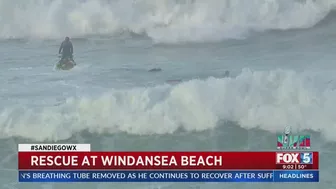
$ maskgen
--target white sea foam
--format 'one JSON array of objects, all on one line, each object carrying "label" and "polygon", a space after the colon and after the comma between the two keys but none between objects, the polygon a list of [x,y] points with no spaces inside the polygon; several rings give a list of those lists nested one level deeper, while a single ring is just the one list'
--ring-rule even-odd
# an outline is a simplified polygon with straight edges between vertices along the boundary
[{"label": "white sea foam", "polygon": [[[90,98],[68,99],[63,105],[49,107],[39,110],[20,107],[7,108],[0,113],[0,136],[5,137],[18,136],[35,140],[58,140],[70,138],[74,133],[86,130],[93,133],[112,133],[125,132],[133,134],[162,134],[175,132],[181,127],[187,131],[199,131],[211,129],[217,126],[219,120],[226,120],[235,121],[243,127],[248,129],[256,127],[273,132],[283,130],[284,126],[290,125],[295,129],[310,129],[321,132],[330,140],[335,140],[336,122],[335,111],[336,97],[335,84],[332,80],[335,76],[334,72],[326,81],[321,77],[310,74],[301,74],[290,71],[274,71],[256,72],[245,70],[235,78],[216,79],[212,78],[203,81],[199,80],[188,81],[175,86],[165,85],[152,88],[140,88],[121,91],[113,90],[97,98]],[[323,78],[327,78],[325,72]]]},{"label": "white sea foam", "polygon": [[245,36],[251,31],[262,31],[270,29],[279,29],[283,30],[295,28],[305,28],[310,27],[322,20],[334,7],[334,0],[322,0],[318,1],[308,0],[299,1],[291,0],[204,0],[116,0],[112,1],[100,0],[20,0],[16,1],[8,0],[0,0],[0,38],[22,38],[26,37],[39,38],[56,38],[68,35],[72,37],[90,35],[112,35],[126,30],[134,33],[147,35],[156,42],[176,43],[188,41],[195,42],[216,41],[228,38],[240,38]]}]

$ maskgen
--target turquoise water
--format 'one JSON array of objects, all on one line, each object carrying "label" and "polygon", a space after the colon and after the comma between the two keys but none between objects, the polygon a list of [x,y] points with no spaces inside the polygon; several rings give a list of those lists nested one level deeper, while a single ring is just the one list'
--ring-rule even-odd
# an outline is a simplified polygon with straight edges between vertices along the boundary
[{"label": "turquoise water", "polygon": [[[0,15],[7,19],[0,19],[1,55],[0,86],[0,146],[2,150],[0,165],[0,188],[48,189],[85,188],[184,188],[283,188],[284,184],[212,183],[152,183],[136,184],[132,183],[114,184],[109,183],[33,184],[22,184],[17,182],[17,144],[26,142],[67,143],[90,143],[93,150],[155,150],[166,151],[217,150],[221,151],[244,150],[276,150],[276,134],[283,131],[286,125],[290,125],[294,132],[312,135],[312,149],[321,151],[321,181],[317,184],[286,184],[290,187],[319,188],[335,188],[333,174],[336,170],[332,163],[335,149],[335,116],[336,92],[334,54],[335,49],[332,4],[328,1],[315,2],[277,1],[255,1],[244,4],[240,1],[210,1],[206,3],[198,1],[137,1],[133,4],[129,1],[109,1],[108,6],[102,1],[24,1],[15,4],[11,1],[1,0],[0,5],[1,11]],[[58,48],[65,35],[70,35],[75,49],[75,59],[78,65],[70,71],[58,71],[53,68],[58,60]],[[147,72],[154,68],[161,68],[159,72]],[[230,77],[225,77],[225,71],[230,71]],[[66,24],[66,30],[59,29]]]}]

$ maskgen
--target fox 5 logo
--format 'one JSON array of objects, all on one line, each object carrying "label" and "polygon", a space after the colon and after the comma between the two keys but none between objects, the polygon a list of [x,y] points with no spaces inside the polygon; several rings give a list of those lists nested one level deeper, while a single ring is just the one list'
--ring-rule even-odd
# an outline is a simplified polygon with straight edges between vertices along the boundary
[{"label": "fox 5 logo", "polygon": [[312,164],[313,162],[313,154],[310,152],[306,153],[277,153],[276,158],[276,163],[279,164]]}]

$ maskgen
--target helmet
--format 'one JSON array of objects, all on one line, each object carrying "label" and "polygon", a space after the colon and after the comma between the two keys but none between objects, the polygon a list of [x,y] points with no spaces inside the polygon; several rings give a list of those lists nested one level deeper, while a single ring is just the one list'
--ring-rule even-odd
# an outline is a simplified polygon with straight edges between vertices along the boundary
[{"label": "helmet", "polygon": [[69,41],[69,37],[65,37],[65,40],[68,41]]}]

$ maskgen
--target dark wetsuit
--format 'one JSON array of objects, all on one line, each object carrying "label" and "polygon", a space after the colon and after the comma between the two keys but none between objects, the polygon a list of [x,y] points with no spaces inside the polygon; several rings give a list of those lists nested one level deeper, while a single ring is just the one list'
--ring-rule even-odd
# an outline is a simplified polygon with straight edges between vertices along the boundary
[{"label": "dark wetsuit", "polygon": [[68,58],[68,57],[72,59],[73,59],[73,46],[71,42],[69,41],[63,41],[59,49],[59,55],[62,51],[62,61],[64,58]]}]

